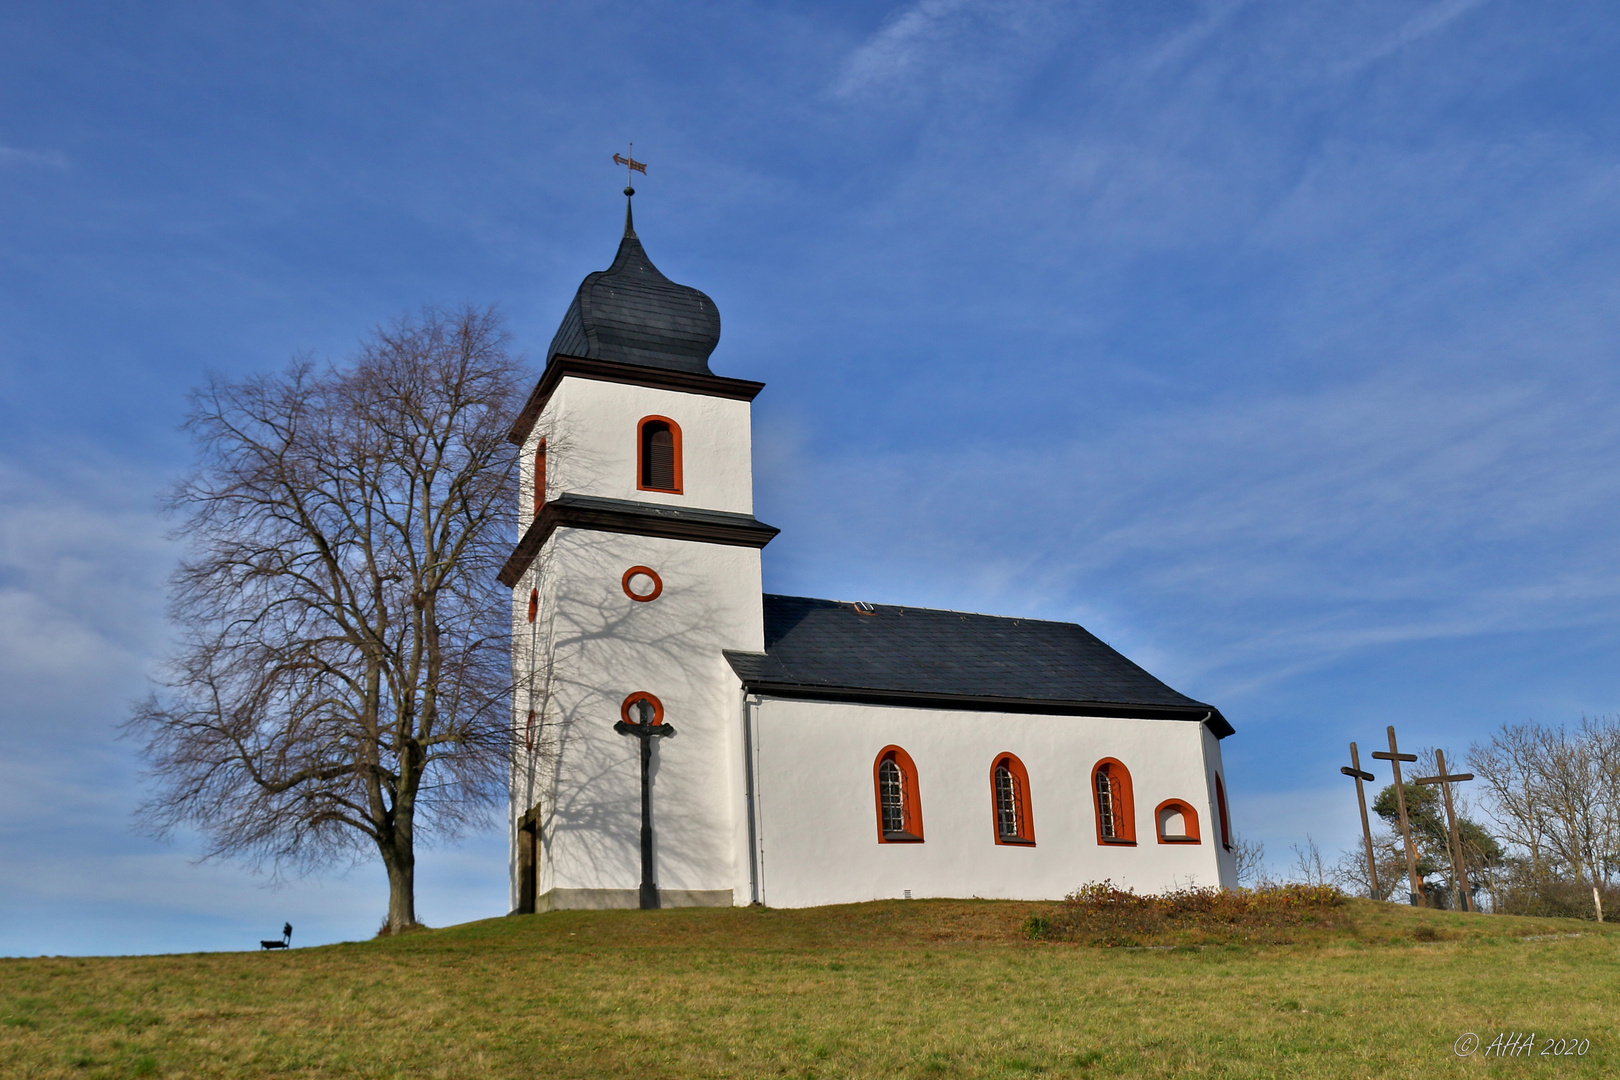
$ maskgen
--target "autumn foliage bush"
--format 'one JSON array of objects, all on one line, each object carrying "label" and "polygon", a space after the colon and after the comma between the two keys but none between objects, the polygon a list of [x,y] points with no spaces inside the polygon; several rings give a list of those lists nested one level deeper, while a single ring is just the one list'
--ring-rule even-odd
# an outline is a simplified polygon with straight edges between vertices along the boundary
[{"label": "autumn foliage bush", "polygon": [[1138,894],[1106,880],[1085,886],[1068,895],[1055,915],[1031,918],[1024,929],[1030,937],[1114,945],[1128,945],[1162,937],[1205,939],[1277,940],[1276,931],[1312,925],[1330,928],[1344,923],[1346,895],[1332,885],[1283,884],[1251,890],[1189,887],[1158,894]]}]

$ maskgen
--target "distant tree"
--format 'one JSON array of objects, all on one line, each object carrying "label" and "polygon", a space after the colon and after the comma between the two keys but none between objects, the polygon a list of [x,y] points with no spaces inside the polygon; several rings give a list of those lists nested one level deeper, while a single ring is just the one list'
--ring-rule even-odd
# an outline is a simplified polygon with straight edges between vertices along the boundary
[{"label": "distant tree", "polygon": [[1513,849],[1509,875],[1500,883],[1512,910],[1548,914],[1597,914],[1594,893],[1609,894],[1620,871],[1620,717],[1584,718],[1575,728],[1544,726],[1532,723],[1502,726],[1488,742],[1471,747],[1468,762],[1485,786],[1499,831]]},{"label": "distant tree", "polygon": [[[1426,900],[1431,906],[1448,907],[1456,893],[1449,831],[1441,794],[1436,786],[1404,783],[1402,789]],[[1471,896],[1488,887],[1493,872],[1501,865],[1505,855],[1499,843],[1486,829],[1468,817],[1470,805],[1459,791],[1453,795],[1459,833]],[[1399,811],[1393,783],[1380,790],[1371,807],[1390,829],[1375,839],[1375,856],[1379,864],[1380,884],[1386,894],[1403,893],[1407,872],[1403,845],[1398,832]],[[1427,772],[1439,772],[1433,749],[1419,753]]]},{"label": "distant tree", "polygon": [[182,642],[159,692],[138,707],[127,726],[141,739],[158,792],[141,809],[142,822],[159,834],[193,826],[209,840],[206,853],[305,869],[376,853],[390,882],[387,926],[396,932],[415,925],[414,874],[418,841],[451,834],[482,815],[501,783],[510,745],[509,597],[494,576],[510,547],[515,457],[504,436],[518,400],[521,368],[492,309],[449,312],[430,310],[379,331],[342,367],[296,361],[279,375],[211,381],[194,393],[187,427],[199,449],[199,468],[169,499],[191,553],[172,579],[171,614]]},{"label": "distant tree", "polygon": [[1236,876],[1240,886],[1254,887],[1263,883],[1265,854],[1264,844],[1260,841],[1252,841],[1234,833],[1232,851],[1236,866]]}]

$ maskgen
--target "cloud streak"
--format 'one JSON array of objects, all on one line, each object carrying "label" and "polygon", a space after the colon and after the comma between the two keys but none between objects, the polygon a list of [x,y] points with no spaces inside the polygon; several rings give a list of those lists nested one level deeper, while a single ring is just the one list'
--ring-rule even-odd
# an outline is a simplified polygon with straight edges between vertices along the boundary
[{"label": "cloud streak", "polygon": [[69,167],[69,161],[65,154],[57,150],[30,150],[0,145],[0,166],[37,167],[66,171]]}]

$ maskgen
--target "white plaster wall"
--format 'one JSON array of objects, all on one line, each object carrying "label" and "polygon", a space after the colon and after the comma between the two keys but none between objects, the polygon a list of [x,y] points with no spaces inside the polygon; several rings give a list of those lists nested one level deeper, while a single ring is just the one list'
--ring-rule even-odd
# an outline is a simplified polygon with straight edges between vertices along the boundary
[{"label": "white plaster wall", "polygon": [[[517,679],[532,669],[547,690],[541,783],[529,789],[543,813],[539,889],[636,889],[640,880],[639,742],[612,730],[626,695],[642,689],[658,697],[678,734],[657,743],[653,776],[657,880],[663,890],[730,890],[735,882],[734,845],[739,809],[734,795],[742,753],[735,677],[721,654],[724,649],[759,651],[763,648],[760,554],[757,549],[559,528],[535,563],[543,597],[538,650],[530,655],[526,620],[527,587],[515,589]],[[636,564],[656,569],[664,585],[658,600],[637,603],[622,592],[622,575]],[[514,818],[528,808],[514,804]]]},{"label": "white plaster wall", "polygon": [[[532,508],[532,458],[538,439],[548,439],[548,492],[552,498],[563,492],[749,514],[753,512],[751,460],[750,402],[676,391],[571,377],[561,379],[524,446],[524,478],[519,505]],[[666,416],[680,426],[682,438],[682,491],[681,495],[637,489],[637,433],[639,420],[650,415]]]},{"label": "white plaster wall", "polygon": [[1207,819],[1209,823],[1204,835],[1214,841],[1221,877],[1221,882],[1228,887],[1234,887],[1238,884],[1235,854],[1223,841],[1216,799],[1215,776],[1219,774],[1227,791],[1229,826],[1235,831],[1236,823],[1230,820],[1231,800],[1230,785],[1226,783],[1221,755],[1220,741],[1205,725],[1199,725],[1202,729],[1202,738],[1206,779],[1206,798],[1209,809]]},{"label": "white plaster wall", "polygon": [[[1148,893],[1188,885],[1236,885],[1229,857],[1222,857],[1206,758],[1218,768],[1218,744],[1211,756],[1202,724],[1186,721],[1043,716],[882,707],[766,698],[755,707],[758,833],[763,902],[770,906],[795,907],[899,897],[909,888],[913,897],[1060,898],[1083,884],[1104,879]],[[890,743],[904,748],[917,766],[925,842],[879,844],[872,775],[876,755]],[[1028,770],[1035,847],[996,845],[989,782],[991,762],[1002,751],[1016,754]],[[1090,783],[1092,765],[1106,756],[1122,761],[1132,775],[1138,842],[1133,848],[1098,844]],[[1197,844],[1159,844],[1152,812],[1168,798],[1183,799],[1198,810],[1201,841]]]}]

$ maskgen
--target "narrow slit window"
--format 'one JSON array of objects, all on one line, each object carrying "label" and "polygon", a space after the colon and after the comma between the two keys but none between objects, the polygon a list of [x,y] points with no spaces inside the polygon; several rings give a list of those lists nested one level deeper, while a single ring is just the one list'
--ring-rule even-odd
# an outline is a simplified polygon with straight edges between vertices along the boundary
[{"label": "narrow slit window", "polygon": [[546,461],[547,455],[546,440],[541,439],[535,451],[533,467],[533,514],[538,515],[543,507],[546,500]]}]

